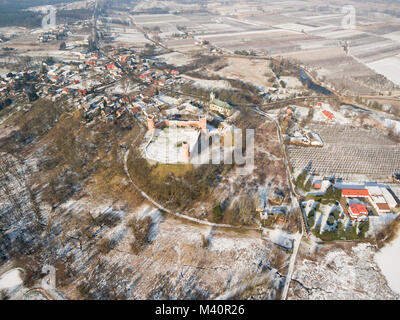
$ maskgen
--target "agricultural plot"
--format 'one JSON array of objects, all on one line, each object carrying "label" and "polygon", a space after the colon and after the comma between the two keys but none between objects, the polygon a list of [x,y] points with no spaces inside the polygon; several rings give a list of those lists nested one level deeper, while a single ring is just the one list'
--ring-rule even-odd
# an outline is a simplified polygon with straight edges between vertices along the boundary
[{"label": "agricultural plot", "polygon": [[400,54],[397,56],[380,60],[373,62],[368,64],[369,67],[374,70],[378,73],[385,75],[390,80],[398,85],[400,85]]},{"label": "agricultural plot", "polygon": [[169,64],[177,66],[181,66],[189,64],[192,60],[191,58],[186,55],[183,54],[178,52],[177,52],[166,53],[168,54],[159,55],[157,58],[161,61],[166,63]]},{"label": "agricultural plot", "polygon": [[[253,83],[255,85],[262,87],[269,87],[268,79],[273,76],[273,74],[269,66],[269,61],[261,60],[251,60],[239,58],[228,58],[227,61],[227,66],[215,73],[223,77],[236,79],[245,81]],[[295,84],[294,81],[290,81],[291,84]]]},{"label": "agricultural plot", "polygon": [[142,33],[137,30],[133,28],[113,28],[112,27],[111,32],[118,34],[118,35],[115,40],[117,42],[135,44],[144,44],[150,42],[150,41],[146,39]]},{"label": "agricultural plot", "polygon": [[365,176],[371,179],[382,179],[389,178],[395,172],[400,171],[400,150],[399,145],[385,136],[377,132],[354,128],[347,126],[339,126],[311,125],[314,131],[318,132],[323,139],[325,144],[323,148],[308,148],[296,146],[288,146],[289,155],[295,171],[298,172],[308,166],[319,175],[335,175],[344,179],[350,179],[360,175]]}]

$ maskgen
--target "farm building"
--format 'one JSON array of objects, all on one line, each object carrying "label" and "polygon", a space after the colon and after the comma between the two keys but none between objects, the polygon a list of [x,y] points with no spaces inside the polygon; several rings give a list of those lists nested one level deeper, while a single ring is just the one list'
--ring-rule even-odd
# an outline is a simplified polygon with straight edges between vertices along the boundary
[{"label": "farm building", "polygon": [[381,185],[364,185],[360,186],[352,186],[348,188],[342,188],[342,197],[349,199],[354,198],[362,198],[368,201],[376,211],[379,214],[390,213],[394,207],[399,206],[398,200],[394,197],[392,192],[390,191],[388,187]]},{"label": "farm building", "polygon": [[323,115],[325,116],[327,120],[333,120],[335,118],[333,114],[330,112],[326,110],[322,110]]},{"label": "farm building", "polygon": [[351,219],[359,221],[363,220],[366,217],[368,217],[368,211],[365,205],[354,203],[353,203],[349,205],[349,214],[351,218]]},{"label": "farm building", "polygon": [[313,188],[317,190],[320,190],[322,187],[322,180],[315,180],[313,183]]}]

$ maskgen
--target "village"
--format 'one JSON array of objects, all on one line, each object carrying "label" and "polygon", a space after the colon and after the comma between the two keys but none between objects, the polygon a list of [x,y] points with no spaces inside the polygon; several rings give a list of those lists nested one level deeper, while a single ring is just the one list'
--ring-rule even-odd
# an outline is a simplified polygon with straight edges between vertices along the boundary
[{"label": "village", "polygon": [[[86,17],[58,25],[47,30],[37,29],[0,30],[0,121],[1,183],[6,193],[0,197],[0,214],[5,226],[4,246],[0,246],[0,258],[7,262],[1,269],[0,284],[12,279],[19,285],[7,293],[13,298],[63,299],[68,298],[191,298],[193,293],[183,293],[176,289],[173,294],[163,292],[172,285],[166,282],[165,270],[186,281],[200,269],[202,282],[212,283],[210,291],[199,289],[195,298],[230,297],[206,270],[222,268],[217,280],[224,284],[230,276],[239,288],[248,264],[254,273],[267,274],[270,288],[261,290],[263,297],[284,299],[315,291],[301,287],[302,270],[325,257],[320,252],[362,246],[381,247],[392,238],[400,213],[400,124],[396,85],[385,79],[377,90],[371,83],[371,69],[358,78],[344,77],[344,81],[360,86],[360,94],[352,87],[341,88],[342,81],[312,63],[300,62],[301,49],[287,53],[288,43],[308,39],[312,46],[319,43],[304,30],[297,30],[300,24],[279,24],[271,29],[261,19],[273,17],[256,7],[249,13],[239,5],[236,13],[222,3],[209,5],[210,16],[199,6],[188,4],[187,10],[158,13],[140,7],[128,10],[111,5],[97,14],[95,1],[76,5],[91,10],[79,12]],[[58,292],[40,285],[37,273],[34,287],[21,280],[33,271],[20,265],[21,255],[17,253],[18,266],[11,263],[15,253],[8,250],[18,241],[21,253],[37,240],[24,228],[37,222],[54,227],[51,236],[59,241],[56,256],[69,259],[64,269],[85,270],[62,276],[80,283],[74,286],[66,279]],[[243,137],[235,138],[234,132],[255,131],[253,167],[247,173],[243,164],[225,163],[219,152],[247,154]],[[96,279],[87,280],[100,268],[99,274],[111,274],[119,288],[112,292]],[[335,48],[335,54],[350,60],[349,49]],[[39,257],[48,243],[45,237],[39,240]],[[11,237],[21,231],[29,233],[28,240]],[[378,295],[390,296],[385,285]],[[162,280],[153,285],[154,273]],[[19,211],[22,223],[11,212]],[[31,180],[20,183],[24,174]],[[136,269],[141,275],[134,280]],[[260,37],[270,39],[263,44]]]},{"label": "village", "polygon": [[[88,125],[93,121],[111,122],[116,121],[128,129],[133,127],[132,117],[149,131],[142,142],[143,155],[152,163],[174,164],[196,162],[192,157],[201,134],[224,136],[235,129],[235,119],[239,113],[237,108],[220,99],[211,90],[209,98],[189,94],[180,88],[188,86],[198,85],[198,80],[183,74],[176,68],[157,58],[164,55],[162,48],[147,44],[139,50],[107,45],[98,50],[78,49],[90,46],[90,39],[85,41],[63,42],[62,49],[71,53],[74,59],[58,59],[48,58],[27,69],[16,72],[9,72],[1,78],[1,108],[9,107],[20,99],[28,99],[30,104],[39,99],[49,99],[54,102],[65,98],[78,110],[82,110],[85,121]],[[277,115],[286,131],[285,137],[293,167],[297,172],[307,166],[309,161],[314,162],[312,186],[318,193],[305,195],[308,197],[321,197],[328,187],[321,190],[322,181],[327,181],[317,173],[329,173],[326,167],[319,168],[317,155],[307,155],[307,152],[326,152],[327,142],[319,132],[319,128],[315,123],[328,127],[337,122],[345,126],[355,114],[343,109],[334,111],[329,103],[316,102],[315,107],[291,106],[281,109],[284,113]],[[305,214],[309,229],[313,230],[315,219],[320,225],[323,218],[321,233],[326,227],[325,222],[329,221],[328,230],[334,230],[333,215],[338,220],[343,215],[350,219],[344,223],[365,221],[368,217],[391,212],[399,205],[396,195],[386,186],[381,187],[377,184],[376,194],[365,196],[362,201],[356,197],[342,196],[331,210],[341,212],[334,215],[328,213],[316,219],[314,216],[316,203],[306,202],[308,210]],[[266,103],[273,103],[298,96],[310,94],[296,78],[288,76],[280,78],[271,61],[272,68],[269,75],[274,86],[260,87],[258,93]],[[282,222],[289,209],[282,205],[285,195],[274,196],[279,201],[269,200],[257,209],[260,221],[266,225],[271,225],[271,221]],[[68,24],[40,35],[37,40],[42,43],[66,40],[71,33]],[[388,127],[399,124],[391,119],[376,119]],[[73,23],[72,28],[89,26],[89,22]],[[204,40],[198,44],[203,48],[213,48],[209,42]],[[395,182],[397,172],[393,172],[393,165],[389,163],[388,166]],[[343,177],[344,172],[331,170],[333,176]],[[358,173],[347,165],[348,174]],[[171,142],[171,127],[175,136]],[[365,184],[370,184],[369,179],[364,179]],[[369,190],[360,186],[355,189]],[[392,157],[395,164],[397,157]]]}]

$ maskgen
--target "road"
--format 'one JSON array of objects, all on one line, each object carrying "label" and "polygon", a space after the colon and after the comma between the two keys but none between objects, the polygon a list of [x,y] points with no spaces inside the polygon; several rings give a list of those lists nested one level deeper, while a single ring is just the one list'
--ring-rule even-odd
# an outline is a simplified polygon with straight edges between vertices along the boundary
[{"label": "road", "polygon": [[295,240],[294,247],[289,264],[288,272],[286,278],[285,285],[281,296],[281,300],[286,300],[290,284],[294,270],[298,252],[304,233],[305,233],[309,236],[303,214],[299,204],[302,202],[302,197],[298,194],[293,184],[292,176],[288,166],[289,162],[288,157],[284,143],[279,122],[274,118],[262,111],[258,108],[254,108],[253,111],[267,118],[273,122],[276,126],[279,139],[280,143],[281,151],[283,155],[287,174],[289,187],[290,187],[292,203],[293,208],[298,208],[301,224],[301,231],[298,235],[297,239]]},{"label": "road", "polygon": [[288,271],[284,288],[282,292],[281,299],[282,300],[286,300],[291,281],[295,266],[296,259],[303,235],[303,231],[302,233],[300,233],[295,241],[293,252],[290,261]]}]

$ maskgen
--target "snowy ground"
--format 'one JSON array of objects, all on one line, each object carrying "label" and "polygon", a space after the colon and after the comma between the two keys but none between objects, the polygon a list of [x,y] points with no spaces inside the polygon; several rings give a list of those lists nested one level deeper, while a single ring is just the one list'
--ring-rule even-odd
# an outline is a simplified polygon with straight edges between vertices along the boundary
[{"label": "snowy ground", "polygon": [[0,276],[0,290],[4,290],[5,289],[9,291],[10,292],[22,285],[23,281],[22,280],[22,271],[18,269],[13,269],[9,271]]},{"label": "snowy ground", "polygon": [[314,109],[314,114],[313,121],[320,122],[325,122],[327,118],[325,116],[322,112],[324,110],[330,112],[334,115],[334,119],[330,121],[342,124],[351,124],[350,120],[344,117],[344,115],[340,112],[333,110],[329,104],[322,103],[322,107]]},{"label": "snowy ground", "polygon": [[224,80],[214,80],[198,79],[187,76],[183,76],[183,78],[188,79],[194,81],[194,85],[205,89],[224,89],[228,90],[232,89],[232,88],[228,81]]},{"label": "snowy ground", "polygon": [[154,137],[152,141],[148,146],[146,150],[146,156],[148,159],[163,163],[178,163],[182,162],[182,148],[181,143],[186,140],[189,145],[191,151],[196,144],[198,139],[199,131],[195,129],[191,128],[174,128],[170,127],[160,131],[157,136]]},{"label": "snowy ground", "polygon": [[177,52],[172,52],[167,54],[159,55],[157,58],[162,61],[168,63],[166,64],[171,64],[177,66],[181,66],[189,64],[192,60],[187,55]]},{"label": "snowy ground", "polygon": [[[245,284],[249,275],[255,275],[266,274],[270,277],[272,289],[264,288],[267,297],[273,298],[277,296],[283,278],[275,271],[269,267],[273,245],[265,243],[257,234],[242,235],[216,229],[205,226],[185,224],[172,217],[161,215],[157,209],[145,205],[130,213],[116,228],[107,232],[104,236],[115,241],[116,246],[110,254],[102,257],[102,264],[106,263],[111,269],[107,271],[113,275],[113,280],[106,277],[103,270],[102,279],[109,279],[101,282],[101,291],[106,286],[114,285],[115,290],[122,290],[133,299],[143,299],[150,298],[154,299],[169,298],[174,299],[199,297],[216,298],[222,294],[229,296]],[[130,247],[134,237],[127,223],[132,216],[144,217],[151,216],[153,223],[150,231],[149,242],[138,255],[132,253]],[[87,270],[80,274],[80,280],[98,282],[97,274],[91,270]],[[208,247],[203,246],[202,235],[208,240]],[[70,297],[75,297],[70,288],[64,288],[70,293]]]},{"label": "snowy ground", "polygon": [[398,85],[400,85],[400,55],[396,55],[398,56],[383,59],[381,60],[375,61],[367,64],[367,66],[374,70],[374,71],[383,75]]},{"label": "snowy ground", "polygon": [[393,291],[400,295],[400,271],[399,273],[400,267],[400,236],[398,235],[396,239],[392,243],[388,244],[379,251],[375,256],[375,260],[382,272],[385,277],[386,277],[388,284]]},{"label": "snowy ground", "polygon": [[374,260],[375,248],[368,244],[360,244],[356,246],[352,244],[347,244],[339,245],[335,244],[322,246],[309,243],[303,242],[301,246],[299,255],[289,291],[288,299],[305,299],[318,300],[333,299],[342,300],[399,299],[400,296],[395,294],[387,284],[385,277],[381,274],[379,269]]},{"label": "snowy ground", "polygon": [[138,43],[144,43],[151,42],[145,38],[143,34],[135,29],[123,28],[112,28],[110,32],[118,34],[118,36],[115,40],[116,42],[133,43],[137,44]]},{"label": "snowy ground", "polygon": [[294,77],[286,76],[282,76],[281,75],[280,80],[283,80],[286,84],[286,88],[291,89],[303,88],[303,86],[301,82],[298,78]]},{"label": "snowy ground", "polygon": [[298,235],[299,234],[291,234],[283,230],[277,229],[272,230],[266,229],[264,229],[263,232],[262,236],[263,238],[288,249],[293,249],[293,244],[294,238],[295,240]]}]

